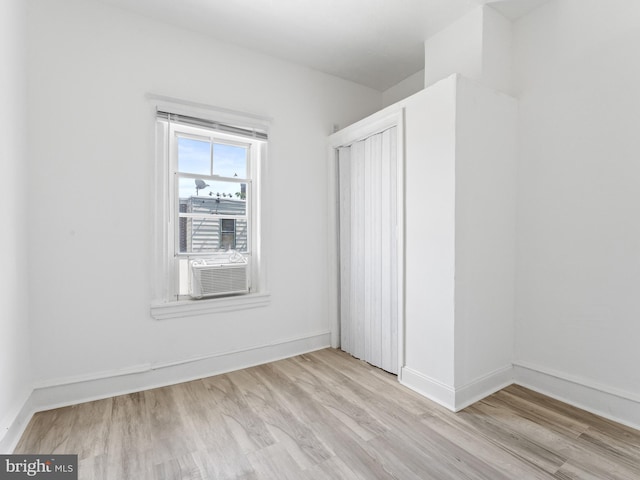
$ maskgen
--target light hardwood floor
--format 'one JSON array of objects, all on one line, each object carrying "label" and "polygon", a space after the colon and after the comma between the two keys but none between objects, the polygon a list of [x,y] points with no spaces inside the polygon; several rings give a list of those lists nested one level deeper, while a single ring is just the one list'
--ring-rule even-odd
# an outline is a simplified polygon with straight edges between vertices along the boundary
[{"label": "light hardwood floor", "polygon": [[78,453],[80,479],[278,479],[304,480],[319,479],[491,479],[640,479],[640,432],[588,413],[518,386],[511,386],[455,415],[398,384],[395,377],[337,350],[328,349],[253,368],[186,383],[38,413],[29,424],[15,453]]}]

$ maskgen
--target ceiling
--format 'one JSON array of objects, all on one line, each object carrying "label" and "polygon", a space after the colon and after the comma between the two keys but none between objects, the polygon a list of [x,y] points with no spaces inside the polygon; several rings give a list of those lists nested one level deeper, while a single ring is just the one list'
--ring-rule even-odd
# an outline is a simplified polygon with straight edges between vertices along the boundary
[{"label": "ceiling", "polygon": [[468,11],[481,4],[490,4],[512,19],[517,18],[547,0],[179,0],[99,0],[158,20],[205,34],[218,39],[312,68],[383,91],[424,68],[424,40],[443,28]]}]

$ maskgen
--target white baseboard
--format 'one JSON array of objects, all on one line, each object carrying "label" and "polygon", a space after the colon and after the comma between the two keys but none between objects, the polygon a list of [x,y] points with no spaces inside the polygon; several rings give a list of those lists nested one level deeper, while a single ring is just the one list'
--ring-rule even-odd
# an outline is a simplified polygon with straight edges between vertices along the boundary
[{"label": "white baseboard", "polygon": [[473,381],[455,389],[455,411],[457,412],[490,395],[514,383],[513,365],[508,365],[503,367]]},{"label": "white baseboard", "polygon": [[513,383],[513,372],[511,364],[490,373],[463,386],[455,388],[444,384],[408,367],[403,367],[400,379],[402,384],[452,411],[457,412]]},{"label": "white baseboard", "polygon": [[0,454],[9,454],[13,452],[26,427],[34,412],[30,392],[25,392],[22,399],[17,402],[12,410],[2,421],[0,428]]},{"label": "white baseboard", "polygon": [[181,360],[169,363],[141,365],[122,370],[107,372],[86,376],[61,378],[37,384],[13,420],[8,423],[7,432],[0,440],[0,453],[11,453],[16,445],[33,414],[37,412],[129,393],[137,392],[198,379],[267,363],[329,347],[331,339],[330,331],[254,347]]},{"label": "white baseboard", "polygon": [[533,365],[521,362],[514,365],[514,373],[515,383],[566,403],[622,424],[640,430],[640,396],[635,394],[596,384],[585,379],[573,377],[564,373],[556,372]]},{"label": "white baseboard", "polygon": [[455,411],[455,390],[451,387],[427,376],[417,371],[405,366],[401,370],[399,378],[400,383],[409,388],[450,410]]},{"label": "white baseboard", "polygon": [[514,383],[538,392],[584,410],[633,428],[640,430],[640,395],[635,394],[596,384],[585,379],[572,377],[566,374],[552,371],[521,362],[495,371],[464,386],[456,388],[446,385],[410,368],[404,367],[401,372],[401,383],[406,386],[452,411],[456,412]]},{"label": "white baseboard", "polygon": [[[250,367],[329,347],[331,340],[330,331],[287,340],[280,342],[162,364],[136,366],[128,369],[102,373],[90,376],[64,378],[39,384],[25,399],[22,405],[17,405],[12,414],[3,420],[2,428],[5,432],[0,432],[0,454],[12,453],[33,414],[39,411],[175,384]],[[513,383],[520,385],[603,417],[640,430],[640,395],[594,384],[588,381],[521,362],[498,370],[456,389],[444,384],[408,367],[402,367],[399,377],[400,383],[452,411],[458,411]]]}]

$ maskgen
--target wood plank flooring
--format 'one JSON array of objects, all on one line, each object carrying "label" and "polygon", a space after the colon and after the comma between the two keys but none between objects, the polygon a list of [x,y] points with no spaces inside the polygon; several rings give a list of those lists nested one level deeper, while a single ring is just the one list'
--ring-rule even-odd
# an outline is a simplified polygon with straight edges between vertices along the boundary
[{"label": "wood plank flooring", "polygon": [[253,368],[186,383],[38,413],[29,424],[15,453],[73,453],[79,455],[79,479],[168,479],[275,479],[279,480],[390,479],[510,479],[640,479],[640,432],[585,412],[526,389],[512,385],[455,415],[398,384],[395,377],[337,350],[327,349]]}]

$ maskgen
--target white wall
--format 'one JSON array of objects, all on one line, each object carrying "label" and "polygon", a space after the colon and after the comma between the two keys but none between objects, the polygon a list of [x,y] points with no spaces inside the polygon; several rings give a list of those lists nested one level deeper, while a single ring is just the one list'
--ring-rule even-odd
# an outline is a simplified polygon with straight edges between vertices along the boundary
[{"label": "white wall", "polygon": [[[597,405],[598,392],[613,392],[616,398],[635,399],[635,413],[626,416],[627,423],[640,424],[640,350],[637,343],[640,338],[640,190],[639,186],[640,170],[640,55],[640,3],[626,0],[565,0],[550,2],[515,24],[514,35],[516,87],[520,93],[520,154],[518,178],[518,259],[516,347],[517,362],[561,381],[559,389],[550,388],[555,395],[617,418],[626,415],[609,401]],[[594,388],[570,392],[570,385],[586,385]]]},{"label": "white wall", "polygon": [[483,67],[482,72],[481,83],[498,91],[513,94],[512,77],[513,66],[512,57],[512,22],[493,8],[485,6],[483,10],[482,63]]},{"label": "white wall", "polygon": [[[54,384],[77,377],[85,377],[232,351],[328,333],[326,202],[326,139],[334,124],[346,125],[378,109],[382,100],[380,92],[121,11],[99,3],[74,0],[33,0],[30,5],[29,107],[30,159],[30,279],[33,327],[33,358],[37,385]],[[150,318],[151,179],[153,170],[152,131],[145,94],[149,92],[273,118],[268,164],[269,236],[269,282],[272,299],[270,307],[193,318],[159,321]]]},{"label": "white wall", "polygon": [[441,31],[432,36],[425,41],[425,88],[455,73],[474,79],[480,79],[482,75],[483,37],[483,9],[488,7],[477,7]]},{"label": "white wall", "polygon": [[0,4],[0,57],[2,64],[0,72],[0,157],[2,172],[0,184],[0,203],[3,207],[3,226],[0,230],[0,248],[3,253],[0,263],[0,452],[9,451],[19,432],[11,431],[30,392],[31,376],[29,353],[29,333],[26,266],[29,260],[27,253],[27,209],[29,185],[26,175],[26,101],[25,82],[26,78],[25,55],[26,26],[25,21],[26,8],[23,0],[3,0]]},{"label": "white wall", "polygon": [[516,176],[516,141],[517,101],[510,96],[493,91],[465,78],[458,78],[456,113],[456,199],[455,324],[455,386],[458,393],[457,401],[460,405],[505,383],[510,383],[514,340],[515,288]]},{"label": "white wall", "polygon": [[424,83],[425,87],[456,73],[479,82],[490,88],[512,94],[512,48],[511,44],[512,26],[511,22],[499,12],[488,6],[479,6],[457,20],[425,41],[425,62]]},{"label": "white wall", "polygon": [[400,102],[405,109],[406,191],[406,294],[406,332],[405,365],[401,377],[403,383],[453,410],[458,410],[512,382],[515,257],[515,210],[516,100],[458,75],[453,75]]},{"label": "white wall", "polygon": [[[401,102],[405,109],[405,264],[405,364],[407,368],[402,373],[403,380],[415,385],[422,381],[424,394],[431,383],[452,387],[454,383],[454,351],[455,221],[455,127],[456,78],[452,77],[436,84]],[[439,393],[433,391],[432,398]]]},{"label": "white wall", "polygon": [[403,80],[397,84],[382,92],[383,102],[383,107],[389,106],[418,92],[424,88],[424,79],[425,71],[421,70]]}]

